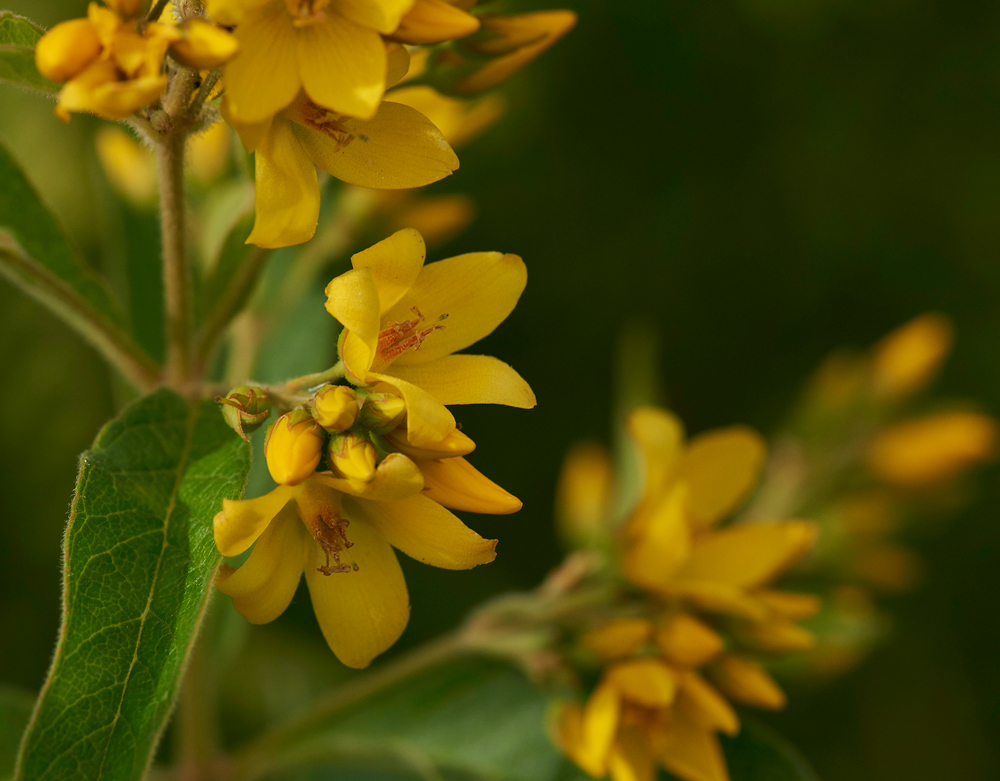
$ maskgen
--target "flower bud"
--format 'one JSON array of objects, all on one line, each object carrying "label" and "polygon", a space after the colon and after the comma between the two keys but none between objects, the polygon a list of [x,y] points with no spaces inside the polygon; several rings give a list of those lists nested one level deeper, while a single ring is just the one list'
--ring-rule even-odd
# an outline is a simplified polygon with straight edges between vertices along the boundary
[{"label": "flower bud", "polygon": [[774,710],[781,710],[786,704],[785,694],[774,680],[759,663],[731,654],[724,654],[710,669],[711,677],[721,692],[734,701],[755,707]]},{"label": "flower bud", "polygon": [[271,414],[272,406],[266,392],[259,388],[246,385],[240,385],[233,388],[226,397],[216,397],[216,402],[223,405],[222,410],[226,423],[246,441],[249,441],[247,435],[252,433],[262,426]]},{"label": "flower bud", "polygon": [[389,37],[394,40],[409,44],[433,44],[465,37],[479,30],[480,22],[478,18],[443,0],[416,0],[410,11],[404,15],[398,27]]},{"label": "flower bud", "polygon": [[341,433],[336,433],[331,437],[327,451],[328,461],[333,472],[339,476],[349,480],[368,482],[374,478],[376,472],[377,458],[377,453],[373,445],[352,432],[348,431]]},{"label": "flower bud", "polygon": [[100,55],[102,48],[100,40],[89,19],[73,19],[56,24],[37,42],[35,49],[35,60],[38,71],[51,81],[64,82],[80,73],[94,60]]},{"label": "flower bud", "polygon": [[171,44],[170,49],[172,55],[183,64],[196,69],[210,69],[218,67],[236,55],[239,50],[239,44],[233,35],[220,27],[202,19],[190,19],[184,24],[182,37]]},{"label": "flower bud", "polygon": [[666,659],[676,664],[689,667],[697,667],[703,665],[722,652],[724,645],[723,641],[716,631],[701,621],[685,613],[678,613],[666,620],[656,631],[655,642]]},{"label": "flower bud", "polygon": [[972,412],[952,411],[904,421],[886,430],[877,437],[868,452],[868,464],[876,476],[889,483],[904,487],[914,488],[943,481],[955,477],[967,468],[991,458],[997,449],[998,425],[991,417]]},{"label": "flower bud", "polygon": [[359,407],[355,391],[347,386],[326,385],[315,394],[312,405],[312,413],[314,418],[322,427],[331,432],[343,431],[353,426],[358,416]]},{"label": "flower bud", "polygon": [[105,0],[105,4],[113,10],[124,19],[131,19],[139,16],[143,5],[143,0]]},{"label": "flower bud", "polygon": [[481,473],[462,457],[454,457],[437,460],[417,460],[417,465],[424,477],[425,483],[423,494],[447,508],[489,514],[509,514],[521,510],[522,502]]},{"label": "flower bud", "polygon": [[404,420],[406,413],[406,407],[403,399],[395,394],[387,393],[371,393],[365,400],[360,412],[358,419],[362,426],[372,429],[392,429],[396,427]]},{"label": "flower bud", "polygon": [[271,477],[280,485],[295,485],[302,482],[314,472],[320,461],[325,436],[323,431],[307,411],[299,409],[281,416],[269,429],[265,446],[265,456]]}]

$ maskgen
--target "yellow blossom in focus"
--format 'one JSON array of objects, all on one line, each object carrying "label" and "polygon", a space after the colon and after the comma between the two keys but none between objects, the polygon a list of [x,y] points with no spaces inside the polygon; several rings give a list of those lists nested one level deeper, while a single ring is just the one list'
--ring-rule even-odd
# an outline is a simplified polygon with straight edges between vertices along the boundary
[{"label": "yellow blossom in focus", "polygon": [[302,90],[311,102],[335,113],[365,119],[374,118],[386,88],[387,68],[386,44],[380,35],[392,33],[415,0],[205,0],[209,17],[226,26],[236,25],[235,33],[241,52],[224,68],[229,112],[236,121],[246,124],[264,122],[293,103]]},{"label": "yellow blossom in focus", "polygon": [[275,481],[281,485],[294,485],[302,482],[314,472],[319,463],[325,438],[322,428],[306,410],[297,410],[281,416],[269,428],[265,445],[265,456],[270,474]]},{"label": "yellow blossom in focus", "polygon": [[228,94],[222,108],[249,151],[255,152],[256,182],[256,220],[247,243],[273,248],[302,243],[314,235],[319,217],[320,193],[316,171],[317,166],[344,182],[378,189],[402,189],[422,186],[446,177],[458,168],[458,159],[438,129],[420,113],[410,107],[388,101],[381,104],[373,118],[366,120],[333,113],[311,102],[303,93],[293,104],[276,116],[256,125],[242,125],[231,116],[231,103]]},{"label": "yellow blossom in focus", "polygon": [[157,193],[157,178],[155,157],[151,150],[145,148],[140,144],[126,131],[118,127],[106,126],[99,131],[96,137],[96,147],[101,165],[113,187],[132,201],[138,204],[148,204],[155,200]]},{"label": "yellow blossom in focus", "polygon": [[941,314],[932,312],[921,315],[887,335],[874,347],[872,363],[873,382],[877,393],[890,397],[898,397],[911,394],[923,388],[937,373],[952,348],[954,340],[954,329],[950,321]]},{"label": "yellow blossom in focus", "polygon": [[409,616],[409,598],[402,572],[392,548],[397,548],[418,561],[446,569],[466,569],[494,560],[496,540],[484,539],[464,525],[455,515],[421,494],[424,479],[412,461],[401,454],[390,454],[379,464],[371,481],[361,482],[338,478],[326,473],[315,473],[297,486],[281,486],[256,500],[225,501],[214,522],[215,541],[223,556],[238,556],[254,544],[253,552],[238,570],[224,565],[216,586],[232,598],[235,608],[252,623],[267,623],[278,617],[290,603],[304,572],[316,617],[329,646],[344,664],[360,669],[395,642],[405,627]]},{"label": "yellow blossom in focus", "polygon": [[868,452],[868,465],[877,477],[891,484],[911,488],[933,485],[952,478],[974,465],[991,459],[996,452],[998,435],[997,422],[990,417],[974,412],[952,411],[906,420],[882,431],[875,439]]},{"label": "yellow blossom in focus", "polygon": [[357,386],[370,387],[378,384],[404,398],[407,412],[407,441],[415,447],[431,446],[448,438],[457,425],[447,405],[492,403],[523,408],[534,407],[535,397],[527,383],[508,365],[490,356],[455,354],[492,332],[514,308],[526,284],[526,269],[521,258],[496,252],[472,253],[424,265],[426,252],[422,237],[414,230],[403,230],[351,258],[353,269],[331,281],[326,289],[328,310],[344,327],[339,342],[339,353],[348,379]]}]

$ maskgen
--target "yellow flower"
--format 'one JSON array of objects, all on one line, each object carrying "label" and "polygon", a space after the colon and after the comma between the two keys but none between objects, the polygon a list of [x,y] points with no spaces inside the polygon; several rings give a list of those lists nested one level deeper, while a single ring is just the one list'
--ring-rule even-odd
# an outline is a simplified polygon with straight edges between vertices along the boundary
[{"label": "yellow flower", "polygon": [[302,482],[314,472],[319,463],[325,441],[325,436],[322,429],[309,413],[303,410],[297,410],[281,416],[272,424],[268,431],[265,446],[265,456],[269,471],[273,479],[281,485],[295,485]]},{"label": "yellow flower", "polygon": [[906,396],[923,388],[937,373],[952,348],[954,340],[954,329],[950,321],[943,315],[933,312],[923,314],[895,330],[882,339],[873,349],[872,368],[874,385],[877,392],[888,397]]},{"label": "yellow flower", "polygon": [[276,116],[256,125],[241,125],[231,114],[231,104],[228,94],[222,109],[249,151],[255,152],[256,180],[256,221],[247,243],[271,248],[303,243],[314,235],[318,221],[320,197],[316,165],[344,182],[373,188],[398,189],[417,187],[442,179],[458,168],[458,159],[437,128],[420,113],[409,107],[390,102],[383,102],[374,117],[366,120],[335,114],[313,103],[303,94],[290,106]]},{"label": "yellow flower", "polygon": [[[165,23],[125,20],[114,10],[90,2],[86,19],[71,20],[56,25],[39,40],[35,50],[36,64],[40,73],[53,80],[67,82],[59,93],[55,114],[67,122],[71,112],[89,112],[108,119],[125,119],[139,109],[158,100],[166,88],[168,79],[163,70],[164,58],[169,47],[179,60],[205,64],[198,67],[215,67],[234,52],[234,45],[228,33],[205,22],[199,22],[183,29]],[[115,7],[132,12],[135,3],[113,3]]]},{"label": "yellow flower", "polygon": [[386,45],[380,34],[393,32],[415,0],[206,0],[206,9],[213,19],[228,26],[236,25],[235,35],[240,45],[240,53],[226,66],[224,75],[230,112],[234,119],[243,123],[257,123],[268,119],[290,105],[303,89],[311,102],[337,113],[367,119],[374,118],[386,87],[387,63]]},{"label": "yellow flower", "polygon": [[556,517],[558,529],[563,540],[572,547],[588,547],[607,536],[608,528],[607,522],[611,511],[613,488],[613,466],[604,448],[595,443],[583,443],[573,447],[566,455],[557,487],[556,502]]},{"label": "yellow flower", "polygon": [[156,158],[151,151],[143,147],[125,130],[114,126],[104,126],[96,135],[96,144],[99,160],[112,186],[136,204],[150,204],[155,200],[157,192]]},{"label": "yellow flower", "polygon": [[998,436],[997,422],[988,416],[973,412],[951,411],[903,421],[894,425],[880,433],[870,447],[868,455],[869,466],[877,477],[894,485],[910,488],[933,485],[952,478],[975,464],[989,460],[996,453]]},{"label": "yellow flower", "polygon": [[409,616],[409,596],[393,547],[421,562],[447,569],[466,569],[494,560],[496,540],[484,539],[464,525],[456,516],[420,493],[424,480],[413,462],[401,454],[390,454],[380,463],[372,480],[362,483],[316,472],[297,486],[281,486],[261,498],[245,501],[225,501],[214,522],[215,541],[223,556],[238,556],[257,542],[247,561],[237,570],[224,565],[217,583],[219,589],[233,598],[235,608],[252,623],[267,623],[279,616],[289,604],[304,573],[316,616],[329,646],[344,664],[360,669],[395,642],[405,627]]},{"label": "yellow flower", "polygon": [[363,387],[381,385],[377,390],[391,390],[403,398],[407,407],[407,441],[415,447],[429,446],[446,439],[456,428],[455,419],[445,405],[491,403],[524,408],[534,407],[535,398],[528,384],[509,366],[490,356],[455,354],[492,332],[510,314],[526,284],[526,269],[520,257],[498,253],[471,253],[424,266],[425,248],[420,234],[413,230],[403,230],[351,258],[354,269],[334,279],[326,288],[328,311],[344,326],[338,349],[349,381]]}]

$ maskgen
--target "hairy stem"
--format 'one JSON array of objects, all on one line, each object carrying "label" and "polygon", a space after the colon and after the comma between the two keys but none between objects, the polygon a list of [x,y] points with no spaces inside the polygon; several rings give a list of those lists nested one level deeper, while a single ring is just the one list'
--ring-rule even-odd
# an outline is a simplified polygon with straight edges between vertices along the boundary
[{"label": "hairy stem", "polygon": [[326,371],[302,376],[288,381],[282,390],[285,394],[300,392],[312,387],[345,377],[345,370],[343,362],[339,362]]},{"label": "hairy stem", "polygon": [[328,720],[416,674],[467,653],[472,649],[461,631],[443,637],[415,649],[369,673],[365,673],[322,697],[297,719],[263,734],[233,755],[232,781],[252,781],[267,774],[279,765],[281,752],[297,739],[307,735]]}]

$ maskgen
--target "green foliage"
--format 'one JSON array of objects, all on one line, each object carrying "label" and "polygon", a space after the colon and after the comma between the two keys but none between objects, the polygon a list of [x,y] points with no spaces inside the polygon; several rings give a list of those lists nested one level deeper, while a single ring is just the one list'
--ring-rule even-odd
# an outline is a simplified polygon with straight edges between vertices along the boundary
[{"label": "green foliage", "polygon": [[774,731],[758,722],[744,718],[741,731],[735,738],[722,738],[730,775],[734,781],[820,781],[815,773],[795,748]]},{"label": "green foliage", "polygon": [[8,83],[15,86],[49,95],[53,95],[58,92],[60,86],[43,77],[37,70],[34,58],[34,47],[44,33],[44,29],[25,18],[8,11],[0,11],[0,83]]},{"label": "green foliage", "polygon": [[240,495],[249,466],[248,447],[227,427],[213,402],[191,404],[164,388],[136,402],[102,430],[91,450],[84,454],[65,541],[64,618],[53,665],[28,730],[16,777],[31,780],[138,779],[144,773],[177,693],[179,680],[202,618],[219,558],[212,535],[212,519],[224,499]]},{"label": "green foliage", "polygon": [[44,304],[77,330],[128,376],[156,374],[155,367],[124,330],[124,315],[101,278],[81,262],[64,237],[57,222],[6,149],[0,146],[0,245],[0,273]]}]

